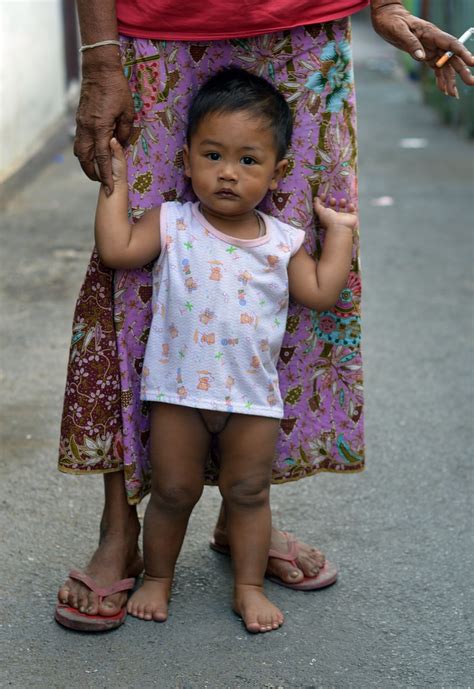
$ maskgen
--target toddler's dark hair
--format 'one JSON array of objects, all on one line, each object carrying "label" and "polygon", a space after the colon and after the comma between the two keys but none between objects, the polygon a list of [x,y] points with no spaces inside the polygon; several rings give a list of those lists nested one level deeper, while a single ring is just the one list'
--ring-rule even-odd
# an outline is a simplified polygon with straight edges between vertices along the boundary
[{"label": "toddler's dark hair", "polygon": [[277,161],[283,159],[291,142],[293,125],[291,111],[283,95],[269,82],[263,78],[236,67],[231,67],[220,71],[207,80],[199,90],[192,100],[189,111],[186,137],[189,146],[192,137],[204,117],[209,114],[247,111],[255,116],[268,121],[274,135],[277,154]]}]

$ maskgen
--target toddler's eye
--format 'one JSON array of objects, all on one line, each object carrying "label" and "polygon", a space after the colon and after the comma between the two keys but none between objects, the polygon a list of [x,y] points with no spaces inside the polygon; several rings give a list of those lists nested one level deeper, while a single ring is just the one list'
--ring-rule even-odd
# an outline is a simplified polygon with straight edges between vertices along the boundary
[{"label": "toddler's eye", "polygon": [[241,158],[241,162],[245,165],[252,165],[256,164],[256,162],[252,157],[248,156],[245,156]]},{"label": "toddler's eye", "polygon": [[211,160],[216,161],[220,159],[220,154],[216,152],[210,152],[212,153],[208,153],[206,157]]}]

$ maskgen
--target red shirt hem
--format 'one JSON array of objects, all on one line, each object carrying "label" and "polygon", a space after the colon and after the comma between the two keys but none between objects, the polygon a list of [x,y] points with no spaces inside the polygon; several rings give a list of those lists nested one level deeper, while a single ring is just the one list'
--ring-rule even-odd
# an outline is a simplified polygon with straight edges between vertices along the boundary
[{"label": "red shirt hem", "polygon": [[188,31],[190,32],[159,30],[139,28],[126,23],[118,17],[118,29],[120,34],[129,37],[158,40],[177,41],[196,41],[203,42],[252,37],[296,28],[307,25],[319,24],[347,17],[358,12],[369,5],[369,0],[363,0],[351,8],[328,14],[318,17],[316,12],[314,16],[279,25],[269,26],[258,28],[252,30],[244,26],[234,31],[227,29],[223,31]]}]

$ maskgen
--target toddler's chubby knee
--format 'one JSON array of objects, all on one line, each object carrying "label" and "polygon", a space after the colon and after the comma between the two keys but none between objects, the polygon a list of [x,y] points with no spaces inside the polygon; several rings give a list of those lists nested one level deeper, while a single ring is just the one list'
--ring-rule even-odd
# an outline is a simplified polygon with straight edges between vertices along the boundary
[{"label": "toddler's chubby knee", "polygon": [[150,501],[163,509],[177,512],[186,511],[193,508],[200,498],[202,491],[202,487],[177,485],[163,485],[158,482],[152,488]]},{"label": "toddler's chubby knee", "polygon": [[259,507],[265,504],[269,499],[270,480],[266,478],[253,477],[249,477],[231,482],[227,482],[220,485],[220,491],[226,503],[241,507]]},{"label": "toddler's chubby knee", "polygon": [[217,434],[221,432],[225,427],[230,417],[230,413],[222,411],[206,410],[199,410],[200,414],[205,426],[209,433],[213,434]]}]

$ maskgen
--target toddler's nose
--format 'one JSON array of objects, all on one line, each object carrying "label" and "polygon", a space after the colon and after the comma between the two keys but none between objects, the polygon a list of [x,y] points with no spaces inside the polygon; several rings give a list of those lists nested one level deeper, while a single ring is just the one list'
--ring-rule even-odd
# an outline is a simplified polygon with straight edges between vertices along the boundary
[{"label": "toddler's nose", "polygon": [[235,181],[237,178],[236,170],[234,165],[230,163],[225,163],[221,168],[219,172],[219,178],[224,181]]}]

